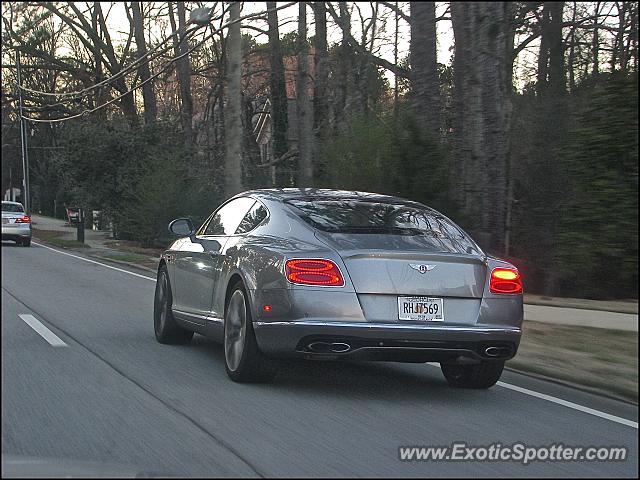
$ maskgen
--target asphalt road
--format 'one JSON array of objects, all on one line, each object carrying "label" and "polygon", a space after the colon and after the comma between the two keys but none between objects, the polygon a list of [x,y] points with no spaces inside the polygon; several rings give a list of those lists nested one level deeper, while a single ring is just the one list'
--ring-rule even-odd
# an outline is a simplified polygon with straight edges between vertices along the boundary
[{"label": "asphalt road", "polygon": [[[22,474],[233,476],[466,476],[635,477],[638,469],[638,409],[634,406],[508,372],[499,385],[487,391],[450,390],[437,367],[419,364],[364,363],[354,364],[296,362],[286,367],[271,384],[244,385],[231,382],[224,371],[222,348],[197,334],[190,346],[164,346],[155,341],[152,322],[153,281],[146,272],[131,270],[137,275],[83,260],[37,245],[24,248],[2,243],[2,440],[3,476]],[[401,462],[398,458],[398,446],[446,446],[458,440],[476,446],[522,442],[534,447],[560,443],[566,446],[627,446],[629,458],[621,462],[536,462],[527,466],[516,462]],[[36,319],[49,330],[38,334]]]}]

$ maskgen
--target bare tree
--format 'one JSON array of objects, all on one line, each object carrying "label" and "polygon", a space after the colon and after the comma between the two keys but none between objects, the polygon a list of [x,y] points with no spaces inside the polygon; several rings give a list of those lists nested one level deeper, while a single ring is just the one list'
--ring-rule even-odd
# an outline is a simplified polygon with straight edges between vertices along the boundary
[{"label": "bare tree", "polygon": [[242,171],[242,144],[243,134],[241,104],[242,55],[241,46],[240,13],[240,2],[229,2],[229,19],[231,23],[228,28],[228,34],[226,39],[227,59],[226,77],[227,81],[227,89],[225,113],[225,195],[229,197],[243,190]]},{"label": "bare tree", "polygon": [[462,3],[452,2],[451,10],[456,46],[454,61],[454,76],[455,114],[454,129],[456,154],[455,177],[462,179],[458,198],[469,219],[477,219],[475,229],[481,242],[496,251],[503,251],[506,216],[505,201],[507,190],[506,174],[509,143],[508,137],[511,109],[510,87],[511,79],[506,78],[513,47],[513,36],[508,33],[513,27],[513,10],[511,2],[476,2]]},{"label": "bare tree", "polygon": [[288,109],[281,41],[279,36],[278,13],[276,10],[276,2],[266,2],[268,12],[267,15],[268,21],[270,72],[270,99],[271,133],[273,141],[273,155],[275,159],[280,158],[288,152]]},{"label": "bare tree", "polygon": [[296,88],[298,123],[298,185],[307,187],[312,185],[313,175],[313,160],[312,156],[313,152],[313,118],[312,105],[309,96],[308,53],[307,27],[306,20],[306,2],[299,2],[298,39],[299,50],[297,63],[298,73]]},{"label": "bare tree", "polygon": [[598,18],[600,14],[601,2],[596,0],[594,10],[594,24],[592,40],[592,50],[593,68],[592,72],[595,74],[599,74],[599,56],[600,52],[599,35],[599,25]]},{"label": "bare tree", "polygon": [[326,7],[324,2],[314,2],[312,7],[314,11],[314,17],[316,26],[315,45],[315,79],[314,102],[314,127],[318,140],[324,139],[324,135],[328,127],[328,84],[329,66],[328,61],[327,38]]},{"label": "bare tree", "polygon": [[193,118],[193,102],[191,92],[191,69],[189,57],[186,53],[189,50],[185,36],[186,28],[186,16],[184,2],[176,2],[177,8],[178,23],[177,28],[173,7],[173,2],[168,2],[170,23],[172,28],[175,57],[182,56],[176,63],[176,70],[180,87],[181,107],[181,120],[183,128],[185,146],[190,150],[193,146],[194,141],[192,124]]},{"label": "bare tree", "polygon": [[[149,81],[151,75],[148,61],[142,61],[138,69],[140,78],[143,83],[142,89],[143,97],[145,120],[147,124],[152,124],[156,122],[157,112],[156,101],[153,86],[153,82]],[[135,36],[138,58],[146,57],[147,50],[144,32],[144,24],[143,15],[141,9],[141,2],[131,2],[131,7],[133,18]]]},{"label": "bare tree", "polygon": [[[101,69],[103,64],[109,74],[116,77],[108,86],[115,89],[121,96],[120,101],[120,107],[129,124],[135,127],[138,123],[137,112],[133,95],[126,83],[124,75],[120,75],[125,68],[125,62],[128,56],[134,32],[131,25],[123,47],[117,53],[108,30],[100,2],[93,2],[90,20],[86,16],[74,2],[61,3],[41,2],[36,4],[57,17],[69,30],[73,34],[72,38],[95,59],[95,67]],[[23,52],[41,59],[49,66],[70,72],[88,86],[92,84],[95,79],[89,72],[88,66],[78,67],[78,59],[70,60],[43,50],[27,42],[9,28],[7,32],[17,44],[16,48]]]},{"label": "bare tree", "polygon": [[439,82],[436,57],[436,25],[435,2],[411,2],[411,39],[410,43],[411,55],[411,101],[415,116],[423,126],[426,131],[435,138],[439,138],[440,122],[440,101]]}]

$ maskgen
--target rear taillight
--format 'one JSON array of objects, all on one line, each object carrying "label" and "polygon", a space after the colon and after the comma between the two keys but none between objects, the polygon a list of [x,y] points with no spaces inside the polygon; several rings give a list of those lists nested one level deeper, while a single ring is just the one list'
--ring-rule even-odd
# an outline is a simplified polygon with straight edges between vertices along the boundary
[{"label": "rear taillight", "polygon": [[30,223],[30,217],[26,215],[23,216],[15,219],[14,223]]},{"label": "rear taillight", "polygon": [[286,277],[289,281],[296,284],[324,286],[344,286],[344,280],[340,271],[336,264],[329,260],[321,259],[295,259],[286,261],[285,268]]},{"label": "rear taillight", "polygon": [[504,268],[494,268],[491,273],[490,284],[490,292],[497,294],[518,294],[522,293],[522,287],[520,275],[517,270]]}]

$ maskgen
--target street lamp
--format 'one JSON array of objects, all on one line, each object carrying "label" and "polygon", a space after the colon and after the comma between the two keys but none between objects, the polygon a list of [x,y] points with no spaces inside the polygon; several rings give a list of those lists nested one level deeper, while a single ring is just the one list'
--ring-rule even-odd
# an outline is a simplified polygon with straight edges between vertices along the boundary
[{"label": "street lamp", "polygon": [[195,24],[199,26],[205,26],[209,24],[211,20],[211,15],[214,8],[200,7],[192,10],[190,14],[189,22]]}]

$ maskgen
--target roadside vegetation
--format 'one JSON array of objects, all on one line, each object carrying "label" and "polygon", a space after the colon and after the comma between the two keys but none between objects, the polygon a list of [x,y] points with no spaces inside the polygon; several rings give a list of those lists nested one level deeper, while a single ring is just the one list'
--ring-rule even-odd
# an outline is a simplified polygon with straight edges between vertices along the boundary
[{"label": "roadside vegetation", "polygon": [[623,399],[638,404],[638,338],[637,333],[625,331],[577,326],[571,326],[525,321],[521,345],[515,358],[507,362],[506,366],[516,370],[579,385],[603,394]]},{"label": "roadside vegetation", "polygon": [[81,248],[79,249],[91,248],[85,243],[79,242],[75,240],[61,237],[65,236],[65,232],[50,230],[39,229],[34,227],[33,230],[33,234],[37,239],[52,245],[65,248]]}]

